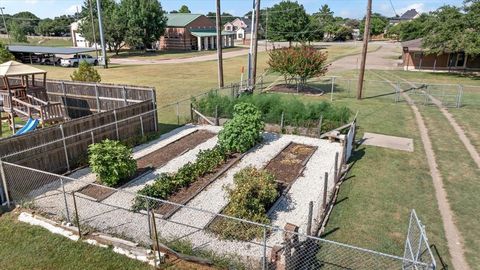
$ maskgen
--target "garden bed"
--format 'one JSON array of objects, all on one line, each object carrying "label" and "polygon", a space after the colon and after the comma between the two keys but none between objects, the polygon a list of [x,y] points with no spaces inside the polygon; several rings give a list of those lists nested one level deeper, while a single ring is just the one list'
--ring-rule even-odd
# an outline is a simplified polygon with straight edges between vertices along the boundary
[{"label": "garden bed", "polygon": [[209,139],[214,137],[216,134],[207,130],[197,130],[157,150],[138,159],[137,164],[138,168],[144,168],[149,167],[158,168],[164,165],[168,162],[176,157],[181,155],[186,152],[205,142]]},{"label": "garden bed", "polygon": [[100,202],[104,200],[116,192],[116,188],[117,189],[127,184],[131,181],[137,178],[144,176],[152,171],[152,167],[148,167],[144,168],[138,168],[135,174],[132,176],[119,182],[116,186],[111,187],[107,187],[102,184],[97,180],[94,184],[89,184],[81,188],[77,192],[95,200],[98,202]]},{"label": "garden bed", "polygon": [[[166,200],[170,202],[181,204],[186,204],[207,187],[216,180],[223,175],[229,169],[237,163],[244,155],[242,154],[235,154],[230,156],[221,166],[217,167],[214,171],[203,176],[199,178],[187,187],[181,189],[175,193],[169,196]],[[154,211],[157,213],[162,215],[162,218],[167,219],[171,217],[180,207],[176,206],[172,204],[162,204]]]},{"label": "garden bed", "polygon": [[[266,211],[269,214],[275,207],[280,200],[288,191],[297,178],[301,176],[305,166],[317,149],[317,147],[308,145],[291,142],[284,147],[281,152],[276,155],[264,168],[265,170],[274,175],[277,186],[277,193],[278,195],[273,204],[267,206]],[[223,237],[228,239],[247,240],[252,240],[248,235],[260,235],[261,231],[255,232],[251,232],[254,230],[261,230],[261,227],[255,226],[248,224],[225,219],[220,217],[215,217],[207,226],[210,231]],[[232,234],[231,232],[226,235],[223,232],[224,228],[231,227],[233,226],[238,227],[238,234]],[[224,209],[223,208],[220,214],[229,215],[228,210],[229,204],[227,204]]]},{"label": "garden bed", "polygon": [[321,96],[325,94],[326,93],[322,90],[311,86],[306,85],[297,87],[296,85],[288,84],[278,84],[273,86],[267,91],[269,92],[282,93],[286,93],[301,94],[315,96]]}]

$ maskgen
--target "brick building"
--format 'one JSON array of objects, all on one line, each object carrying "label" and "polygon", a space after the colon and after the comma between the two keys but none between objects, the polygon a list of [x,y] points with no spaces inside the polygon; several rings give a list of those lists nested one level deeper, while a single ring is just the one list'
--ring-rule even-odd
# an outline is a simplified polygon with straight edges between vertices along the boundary
[{"label": "brick building", "polygon": [[408,41],[402,43],[403,51],[403,57],[402,55],[404,70],[416,70],[439,71],[480,71],[480,55],[468,55],[462,51],[445,52],[441,54],[430,54],[422,47],[422,38]]},{"label": "brick building", "polygon": [[[216,28],[214,22],[203,15],[197,14],[176,13],[166,15],[168,19],[165,34],[160,38],[158,46],[160,50],[174,50],[178,51],[205,50],[212,50],[217,48]],[[233,47],[236,36],[236,33],[232,31],[222,31],[222,41],[223,47]]]}]

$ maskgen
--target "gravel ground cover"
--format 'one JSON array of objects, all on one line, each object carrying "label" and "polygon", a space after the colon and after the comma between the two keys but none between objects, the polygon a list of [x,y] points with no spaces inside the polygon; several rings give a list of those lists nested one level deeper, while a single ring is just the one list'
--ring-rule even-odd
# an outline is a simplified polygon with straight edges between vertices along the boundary
[{"label": "gravel ground cover", "polygon": [[[165,242],[182,239],[190,241],[195,248],[207,249],[222,254],[229,254],[234,253],[240,257],[258,260],[263,254],[262,240],[258,239],[250,242],[220,240],[214,235],[205,231],[205,226],[215,217],[214,213],[220,213],[227,203],[224,186],[233,183],[233,175],[246,166],[263,167],[291,142],[318,147],[307,164],[303,173],[293,184],[288,192],[273,209],[270,214],[272,225],[283,228],[287,222],[298,225],[301,231],[305,233],[309,201],[322,202],[324,172],[333,172],[335,152],[343,152],[340,144],[318,139],[291,135],[281,135],[269,133],[264,133],[264,139],[263,143],[250,150],[241,160],[223,175],[194,198],[184,207],[178,211],[168,220],[156,219],[158,233]],[[135,213],[130,210],[136,192],[146,184],[152,182],[159,173],[166,172],[174,172],[188,162],[194,161],[197,153],[203,149],[213,148],[217,142],[217,138],[213,137],[179,157],[173,159],[162,167],[157,169],[152,173],[132,182],[100,203],[79,195],[76,198],[79,216],[82,225],[107,233],[114,234],[144,244],[149,244],[148,220],[146,214],[142,212]],[[181,137],[191,133],[198,129],[207,129],[213,132],[219,132],[219,127],[203,126],[199,127],[189,126],[175,130],[156,141],[135,149],[134,157],[138,158],[154,151]],[[64,199],[61,190],[58,186],[53,186],[53,190],[43,194],[35,202],[35,206],[44,211],[60,216],[65,215]],[[65,185],[67,192],[73,191],[96,180],[94,175],[86,171],[75,173],[79,180],[70,182]],[[269,248],[279,244],[283,241],[281,231],[273,231],[266,240]],[[73,200],[71,195],[67,195],[66,200],[70,210],[70,215],[73,215]],[[328,190],[333,189],[333,177],[329,177]]]}]

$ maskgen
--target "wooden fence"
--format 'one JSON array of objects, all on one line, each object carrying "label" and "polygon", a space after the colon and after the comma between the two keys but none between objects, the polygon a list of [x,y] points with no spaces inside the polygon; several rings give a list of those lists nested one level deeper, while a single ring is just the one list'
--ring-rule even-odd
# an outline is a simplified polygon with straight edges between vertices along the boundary
[{"label": "wooden fence", "polygon": [[123,141],[131,141],[144,135],[157,130],[156,111],[155,105],[150,99],[124,107],[90,115],[68,121],[62,124],[41,129],[18,136],[14,136],[0,140],[0,153],[2,160],[24,166],[55,173],[64,173],[74,169],[87,161],[87,149],[90,144],[108,138]]}]

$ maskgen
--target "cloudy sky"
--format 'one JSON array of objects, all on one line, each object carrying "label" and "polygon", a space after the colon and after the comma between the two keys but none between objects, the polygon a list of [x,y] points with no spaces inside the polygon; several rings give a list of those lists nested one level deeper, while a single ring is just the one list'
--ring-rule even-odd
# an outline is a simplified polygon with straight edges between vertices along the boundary
[{"label": "cloudy sky", "polygon": [[[0,0],[0,6],[5,7],[4,13],[13,14],[20,11],[29,11],[42,18],[48,17],[52,17],[64,14],[72,14],[83,4],[84,0]],[[373,0],[373,11],[381,13],[387,16],[394,16],[394,9],[399,14],[409,9],[414,8],[422,12],[431,11],[445,4],[461,6],[464,0],[390,0]],[[317,11],[322,4],[328,4],[337,16],[356,18],[361,18],[365,12],[367,0],[299,0],[298,2],[304,5],[309,13]],[[178,8],[183,4],[188,5],[193,13],[199,13],[203,14],[215,10],[215,0],[160,0],[161,3],[165,10],[170,11]],[[242,15],[251,10],[252,4],[252,0],[222,0],[222,11],[228,12],[237,15]],[[262,0],[262,7],[269,7],[281,1],[279,0]]]}]

